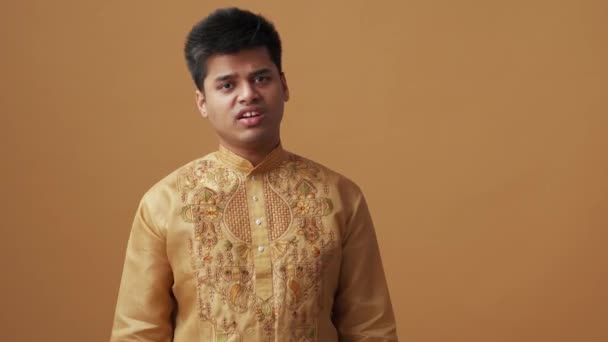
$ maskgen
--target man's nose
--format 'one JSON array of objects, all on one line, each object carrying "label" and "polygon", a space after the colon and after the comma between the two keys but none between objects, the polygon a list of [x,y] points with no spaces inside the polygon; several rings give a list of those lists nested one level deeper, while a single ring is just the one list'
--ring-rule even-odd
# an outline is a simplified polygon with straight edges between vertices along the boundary
[{"label": "man's nose", "polygon": [[254,85],[249,82],[244,82],[242,86],[241,87],[239,95],[239,102],[242,103],[251,103],[257,101],[258,98],[259,100],[259,94],[254,86]]}]

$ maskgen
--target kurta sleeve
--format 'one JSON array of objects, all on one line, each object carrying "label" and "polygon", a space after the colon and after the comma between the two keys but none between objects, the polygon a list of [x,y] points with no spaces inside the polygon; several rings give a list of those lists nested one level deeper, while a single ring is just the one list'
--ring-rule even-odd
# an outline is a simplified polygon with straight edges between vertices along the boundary
[{"label": "kurta sleeve", "polygon": [[166,254],[166,232],[155,218],[155,203],[146,200],[145,195],[136,213],[128,242],[110,341],[115,342],[167,342],[172,341],[173,329],[172,317],[175,306],[172,294],[173,274]]},{"label": "kurta sleeve", "polygon": [[359,190],[355,204],[353,214],[347,224],[342,244],[342,257],[339,284],[335,299],[333,311],[333,319],[339,335],[340,342],[376,342],[397,341],[396,324],[383,268],[375,231],[366,201],[363,195]]}]

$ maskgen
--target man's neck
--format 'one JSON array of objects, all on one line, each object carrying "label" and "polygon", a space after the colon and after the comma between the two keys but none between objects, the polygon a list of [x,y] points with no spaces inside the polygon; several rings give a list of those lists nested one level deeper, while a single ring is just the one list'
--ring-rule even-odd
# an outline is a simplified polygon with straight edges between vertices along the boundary
[{"label": "man's neck", "polygon": [[259,145],[254,148],[245,147],[241,146],[232,146],[220,141],[220,144],[225,148],[229,150],[233,153],[249,161],[254,167],[261,163],[266,157],[269,153],[273,151],[276,147],[280,145],[280,140],[269,144],[263,144]]}]

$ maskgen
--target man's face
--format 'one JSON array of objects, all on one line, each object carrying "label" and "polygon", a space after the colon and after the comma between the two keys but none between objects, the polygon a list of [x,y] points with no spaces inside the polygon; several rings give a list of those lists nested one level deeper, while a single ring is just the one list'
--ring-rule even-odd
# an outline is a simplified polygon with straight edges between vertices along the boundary
[{"label": "man's face", "polygon": [[234,54],[214,55],[207,59],[207,75],[203,83],[204,92],[196,91],[197,105],[203,117],[207,118],[220,139],[220,143],[228,147],[251,149],[268,147],[279,142],[280,134],[280,125],[283,114],[284,104],[289,98],[289,93],[285,77],[278,70],[265,47],[260,47],[241,51]]}]

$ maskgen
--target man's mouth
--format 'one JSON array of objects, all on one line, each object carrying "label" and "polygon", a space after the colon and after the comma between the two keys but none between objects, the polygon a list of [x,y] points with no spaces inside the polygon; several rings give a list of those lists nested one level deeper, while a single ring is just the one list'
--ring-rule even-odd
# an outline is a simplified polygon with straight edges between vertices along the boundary
[{"label": "man's mouth", "polygon": [[247,108],[240,113],[238,117],[238,121],[243,124],[247,127],[254,127],[260,124],[264,116],[263,112],[257,108]]},{"label": "man's mouth", "polygon": [[243,113],[240,118],[246,118],[255,117],[260,115],[262,114],[258,111],[251,111],[247,112]]}]

